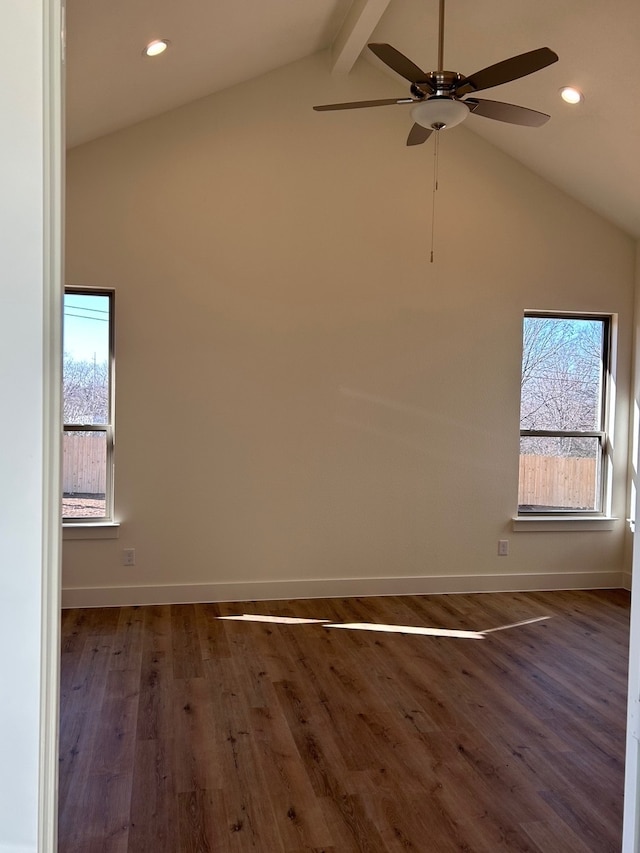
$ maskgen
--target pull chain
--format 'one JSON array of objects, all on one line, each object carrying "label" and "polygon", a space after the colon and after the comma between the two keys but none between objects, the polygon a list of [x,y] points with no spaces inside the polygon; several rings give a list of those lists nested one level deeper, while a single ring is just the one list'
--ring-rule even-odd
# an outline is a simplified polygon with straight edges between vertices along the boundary
[{"label": "pull chain", "polygon": [[431,245],[430,262],[433,263],[434,259],[434,245],[435,223],[436,199],[436,193],[438,189],[438,177],[439,155],[439,130],[436,130],[435,134],[434,155],[433,187],[432,194],[432,213],[431,236]]}]

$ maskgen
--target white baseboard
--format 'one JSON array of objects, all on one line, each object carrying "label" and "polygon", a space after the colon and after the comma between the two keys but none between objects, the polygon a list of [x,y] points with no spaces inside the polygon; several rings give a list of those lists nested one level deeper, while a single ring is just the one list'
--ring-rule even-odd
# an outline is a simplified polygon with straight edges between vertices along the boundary
[{"label": "white baseboard", "polygon": [[627,590],[631,591],[632,578],[632,574],[629,572],[621,572],[622,576],[621,587]]},{"label": "white baseboard", "polygon": [[355,597],[394,595],[533,591],[575,589],[630,588],[630,575],[619,571],[495,575],[427,576],[413,577],[302,580],[145,586],[67,588],[62,590],[62,608],[76,608],[213,602]]}]

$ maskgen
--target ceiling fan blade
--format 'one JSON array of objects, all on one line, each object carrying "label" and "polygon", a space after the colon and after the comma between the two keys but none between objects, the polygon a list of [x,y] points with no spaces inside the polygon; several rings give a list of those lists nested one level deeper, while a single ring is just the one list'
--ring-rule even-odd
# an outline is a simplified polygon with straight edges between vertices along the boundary
[{"label": "ceiling fan blade", "polygon": [[549,66],[558,60],[557,54],[548,48],[543,47],[508,59],[488,67],[462,79],[456,87],[456,95],[462,95],[494,87],[528,75]]},{"label": "ceiling fan blade", "polygon": [[318,111],[353,109],[372,107],[386,105],[405,104],[414,103],[414,99],[410,98],[404,98],[400,99],[386,99],[365,101],[329,104],[314,106],[313,109]]},{"label": "ceiling fan blade", "polygon": [[429,74],[423,71],[409,59],[390,45],[385,43],[371,43],[368,46],[371,51],[389,67],[409,81],[413,83],[419,83],[424,86],[432,92],[434,91],[433,87],[429,82]]},{"label": "ceiling fan blade", "polygon": [[508,123],[524,126],[535,127],[543,125],[549,120],[550,116],[544,113],[520,106],[502,102],[484,99],[467,99],[462,102],[467,104],[473,114]]},{"label": "ceiling fan blade", "polygon": [[421,144],[425,142],[433,132],[431,128],[426,128],[421,125],[414,123],[409,133],[406,144],[407,146],[411,146]]}]

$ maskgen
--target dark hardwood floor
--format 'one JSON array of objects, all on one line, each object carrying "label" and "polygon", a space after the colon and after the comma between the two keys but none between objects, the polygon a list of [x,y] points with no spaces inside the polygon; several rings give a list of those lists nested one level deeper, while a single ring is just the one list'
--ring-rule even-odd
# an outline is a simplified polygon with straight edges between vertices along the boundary
[{"label": "dark hardwood floor", "polygon": [[[60,771],[59,853],[246,853],[356,852],[479,853],[619,853],[621,845],[629,596],[624,590],[396,597],[70,610],[63,612]],[[479,637],[434,636],[324,627],[322,623],[294,624],[220,619],[245,613],[362,623],[414,626],[487,633]]]}]

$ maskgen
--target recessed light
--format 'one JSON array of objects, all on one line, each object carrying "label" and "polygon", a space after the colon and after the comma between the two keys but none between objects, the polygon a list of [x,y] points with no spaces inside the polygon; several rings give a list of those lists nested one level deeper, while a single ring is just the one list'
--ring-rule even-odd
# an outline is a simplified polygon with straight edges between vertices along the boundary
[{"label": "recessed light", "polygon": [[584,97],[582,93],[574,87],[567,86],[560,89],[560,95],[564,101],[570,104],[577,104],[583,101]]},{"label": "recessed light", "polygon": [[143,51],[143,55],[150,57],[153,57],[159,55],[167,50],[170,42],[166,39],[160,39],[150,42]]}]

